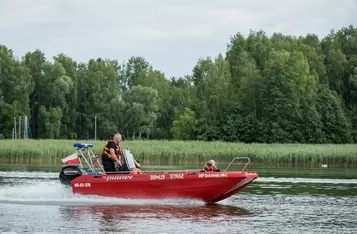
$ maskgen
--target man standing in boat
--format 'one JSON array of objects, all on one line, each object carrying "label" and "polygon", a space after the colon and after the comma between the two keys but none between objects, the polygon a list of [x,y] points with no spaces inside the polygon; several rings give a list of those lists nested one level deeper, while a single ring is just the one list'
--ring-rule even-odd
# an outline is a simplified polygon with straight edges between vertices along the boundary
[{"label": "man standing in boat", "polygon": [[121,149],[119,145],[119,144],[121,140],[121,134],[118,133],[114,135],[113,140],[109,140],[105,146],[104,147],[102,154],[102,161],[103,167],[106,172],[112,172],[116,171],[115,163],[113,162],[117,161],[118,166],[122,166],[120,159]]}]

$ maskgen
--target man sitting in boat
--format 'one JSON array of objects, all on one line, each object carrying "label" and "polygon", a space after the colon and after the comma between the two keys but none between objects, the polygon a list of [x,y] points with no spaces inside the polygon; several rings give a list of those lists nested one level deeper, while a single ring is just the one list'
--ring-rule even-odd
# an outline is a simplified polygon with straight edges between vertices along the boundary
[{"label": "man sitting in boat", "polygon": [[121,140],[121,134],[118,133],[114,135],[113,140],[109,140],[105,146],[104,147],[102,154],[102,163],[103,167],[106,172],[115,172],[116,170],[115,163],[113,162],[117,162],[118,166],[122,166],[122,164],[120,160],[121,149],[119,145],[119,144]]},{"label": "man sitting in boat", "polygon": [[220,172],[220,169],[216,167],[216,164],[214,160],[209,160],[205,165],[203,170],[200,172]]}]

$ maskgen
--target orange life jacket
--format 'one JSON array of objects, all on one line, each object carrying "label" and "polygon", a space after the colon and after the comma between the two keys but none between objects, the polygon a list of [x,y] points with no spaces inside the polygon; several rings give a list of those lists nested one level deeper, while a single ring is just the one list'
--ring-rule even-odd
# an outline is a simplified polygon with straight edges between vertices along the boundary
[{"label": "orange life jacket", "polygon": [[114,161],[116,161],[113,157],[110,152],[110,148],[109,150],[108,145],[111,141],[112,142],[116,145],[115,153],[117,157],[120,155],[122,150],[119,145],[114,142],[114,140],[109,140],[105,146],[104,146],[102,154],[102,157],[106,156],[113,160]]}]

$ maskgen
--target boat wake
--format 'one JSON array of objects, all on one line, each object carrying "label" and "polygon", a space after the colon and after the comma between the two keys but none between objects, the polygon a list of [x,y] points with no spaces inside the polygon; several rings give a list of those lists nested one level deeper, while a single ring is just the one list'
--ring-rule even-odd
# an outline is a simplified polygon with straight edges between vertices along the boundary
[{"label": "boat wake", "polygon": [[148,199],[125,199],[105,197],[90,195],[85,195],[73,194],[71,188],[62,185],[58,180],[58,173],[34,172],[0,172],[0,203],[11,204],[48,205],[73,206],[100,205],[174,205],[172,206],[188,205],[192,206],[205,204],[203,202],[195,200],[181,199],[154,200]]},{"label": "boat wake", "polygon": [[58,179],[58,173],[50,172],[43,172],[39,171],[27,172],[9,171],[0,171],[0,178],[8,179],[11,178],[29,178],[34,179],[38,178],[47,179]]}]

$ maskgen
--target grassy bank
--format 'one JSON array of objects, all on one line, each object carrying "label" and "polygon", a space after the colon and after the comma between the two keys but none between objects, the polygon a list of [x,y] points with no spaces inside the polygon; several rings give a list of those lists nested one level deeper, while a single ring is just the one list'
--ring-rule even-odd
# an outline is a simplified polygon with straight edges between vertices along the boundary
[{"label": "grassy bank", "polygon": [[[343,145],[313,145],[291,144],[248,144],[238,143],[183,141],[122,141],[121,146],[125,148],[130,148],[136,158],[145,163],[160,164],[202,164],[206,160],[213,158],[220,164],[227,163],[234,157],[244,157],[248,156],[253,164],[279,165],[290,166],[320,166],[325,163],[330,167],[357,167],[357,148],[355,144]],[[55,164],[61,164],[61,159],[66,156],[75,152],[75,148],[71,145],[78,141],[72,140],[0,140],[0,163]],[[93,151],[97,154],[100,154],[106,141],[91,141],[79,141],[77,142],[93,143],[94,147]]]}]

